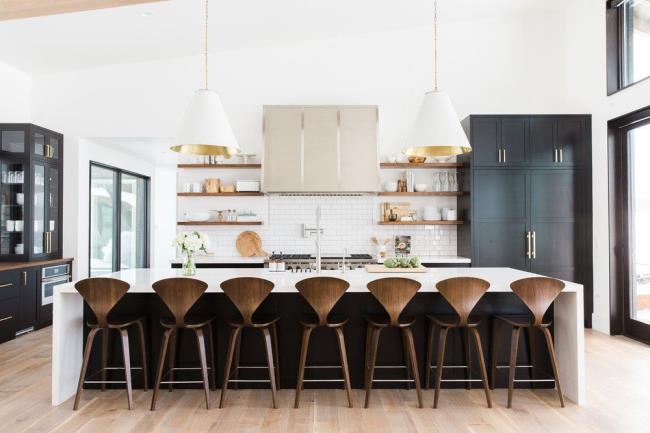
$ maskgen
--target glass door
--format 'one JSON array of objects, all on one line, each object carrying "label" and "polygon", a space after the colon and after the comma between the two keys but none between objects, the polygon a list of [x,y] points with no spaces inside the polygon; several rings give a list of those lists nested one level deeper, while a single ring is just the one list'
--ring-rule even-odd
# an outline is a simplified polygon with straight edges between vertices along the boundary
[{"label": "glass door", "polygon": [[33,192],[32,227],[33,231],[32,254],[35,256],[40,256],[46,254],[46,243],[45,239],[46,225],[46,207],[45,203],[46,197],[45,189],[46,169],[44,164],[35,163],[33,166],[33,183],[34,187]]},{"label": "glass door", "polygon": [[0,162],[0,174],[1,178],[0,189],[0,255],[4,256],[13,255],[21,256],[25,254],[24,247],[24,203],[25,197],[24,190],[24,164],[4,160]]},{"label": "glass door", "polygon": [[46,238],[46,250],[48,254],[57,254],[59,251],[59,233],[60,229],[59,212],[59,169],[54,166],[47,166],[46,173],[47,173],[46,186],[46,213],[47,217]]}]

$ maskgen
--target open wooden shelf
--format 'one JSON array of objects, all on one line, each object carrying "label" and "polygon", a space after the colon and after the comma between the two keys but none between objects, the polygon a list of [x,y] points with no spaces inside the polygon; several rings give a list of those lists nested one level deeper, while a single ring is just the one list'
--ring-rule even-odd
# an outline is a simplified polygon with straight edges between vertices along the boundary
[{"label": "open wooden shelf", "polygon": [[468,193],[461,191],[441,191],[439,192],[379,192],[378,195],[381,196],[462,196]]},{"label": "open wooden shelf", "polygon": [[464,168],[469,166],[467,164],[450,162],[440,163],[441,162],[427,163],[390,163],[384,162],[380,164],[380,168],[385,169],[437,169],[460,168]]},{"label": "open wooden shelf", "polygon": [[205,226],[228,225],[234,225],[238,226],[245,225],[263,225],[262,221],[253,221],[249,222],[241,221],[179,221],[176,225],[191,226]]},{"label": "open wooden shelf", "polygon": [[179,192],[176,196],[189,197],[203,197],[222,196],[220,197],[227,196],[264,196],[264,193],[258,192],[244,192],[222,193],[211,193],[203,192],[199,193],[187,192]]},{"label": "open wooden shelf", "polygon": [[456,220],[458,221],[452,221],[440,220],[438,221],[397,221],[393,222],[389,221],[381,221],[377,223],[380,225],[460,225],[464,224],[464,221]]},{"label": "open wooden shelf", "polygon": [[226,164],[177,164],[177,168],[190,168],[203,169],[207,168],[212,169],[258,169],[263,166],[260,164],[251,163],[245,164],[230,163]]}]

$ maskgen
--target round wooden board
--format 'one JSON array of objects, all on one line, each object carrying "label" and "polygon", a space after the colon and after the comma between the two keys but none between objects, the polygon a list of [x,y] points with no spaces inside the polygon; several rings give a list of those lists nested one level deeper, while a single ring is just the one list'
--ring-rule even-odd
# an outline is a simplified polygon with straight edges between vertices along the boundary
[{"label": "round wooden board", "polygon": [[236,248],[240,255],[244,257],[263,256],[267,254],[262,250],[262,241],[260,236],[256,232],[250,231],[245,231],[240,233],[236,241]]}]

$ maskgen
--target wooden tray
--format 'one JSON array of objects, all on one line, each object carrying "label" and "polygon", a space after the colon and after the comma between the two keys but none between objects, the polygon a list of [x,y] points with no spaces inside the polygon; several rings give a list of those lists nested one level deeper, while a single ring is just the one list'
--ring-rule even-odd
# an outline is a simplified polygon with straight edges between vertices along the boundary
[{"label": "wooden tray", "polygon": [[388,268],[381,264],[367,264],[365,266],[367,273],[424,273],[429,272],[427,268],[423,266],[416,268]]}]

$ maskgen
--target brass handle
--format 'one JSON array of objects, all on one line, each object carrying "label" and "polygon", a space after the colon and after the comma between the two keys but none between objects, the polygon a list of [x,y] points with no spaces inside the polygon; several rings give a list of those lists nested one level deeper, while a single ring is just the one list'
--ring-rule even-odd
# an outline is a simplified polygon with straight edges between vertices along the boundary
[{"label": "brass handle", "polygon": [[526,235],[527,241],[527,250],[526,254],[528,259],[531,259],[532,255],[531,242],[531,233],[529,230]]},{"label": "brass handle", "polygon": [[553,162],[556,163],[558,162],[558,152],[557,148],[554,148]]},{"label": "brass handle", "polygon": [[1,322],[8,320],[13,319],[13,316],[7,316],[7,317],[0,319],[0,323]]},{"label": "brass handle", "polygon": [[502,162],[502,158],[501,155],[502,149],[500,148],[498,148],[498,163],[501,163]]},{"label": "brass handle", "polygon": [[52,232],[47,232],[47,253],[51,253],[51,236]]},{"label": "brass handle", "polygon": [[532,259],[536,259],[536,233],[534,230],[532,233]]},{"label": "brass handle", "polygon": [[13,286],[13,283],[4,283],[6,284],[1,284],[0,287],[1,288]]},{"label": "brass handle", "polygon": [[561,147],[559,150],[559,162],[562,163],[563,163],[563,150]]},{"label": "brass handle", "polygon": [[503,155],[502,162],[505,163],[506,163],[506,148],[503,148],[502,153],[503,151]]},{"label": "brass handle", "polygon": [[23,285],[26,286],[27,284],[27,273],[23,271],[22,273],[23,279]]}]

